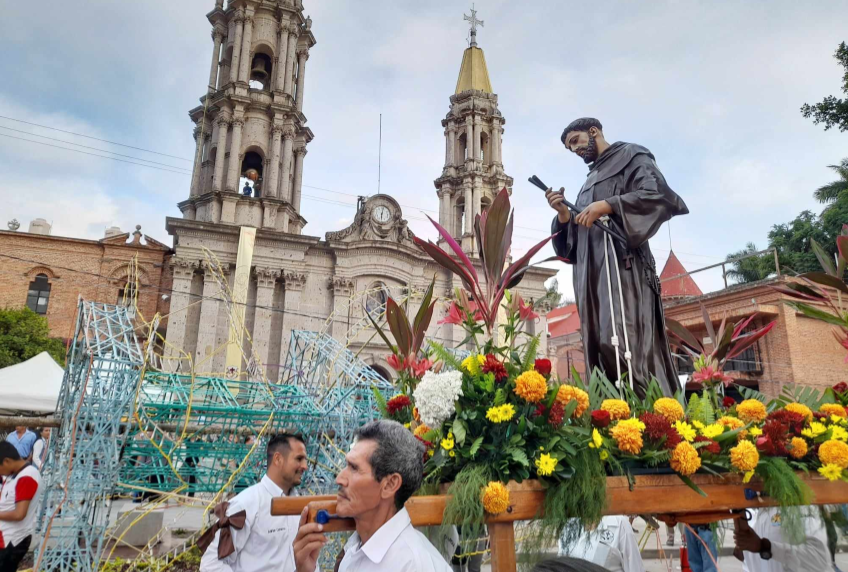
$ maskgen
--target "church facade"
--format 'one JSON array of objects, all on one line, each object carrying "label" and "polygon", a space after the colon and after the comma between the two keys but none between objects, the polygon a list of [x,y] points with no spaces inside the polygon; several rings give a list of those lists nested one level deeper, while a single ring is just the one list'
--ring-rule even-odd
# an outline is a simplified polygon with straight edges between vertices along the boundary
[{"label": "church facade", "polygon": [[[256,359],[271,382],[281,378],[292,330],[304,329],[329,333],[388,379],[395,375],[385,364],[386,349],[371,327],[365,312],[379,319],[388,297],[409,298],[412,312],[435,274],[437,296],[448,298],[460,283],[415,246],[399,203],[386,193],[360,198],[352,225],[319,238],[305,234],[300,202],[306,148],[313,137],[304,114],[306,61],[316,41],[300,0],[233,0],[226,6],[219,0],[208,18],[212,25],[213,51],[208,90],[190,116],[195,123],[196,157],[189,197],[178,204],[183,218],[167,218],[167,231],[174,237],[173,293],[167,327],[167,352],[192,354],[197,374],[232,374],[224,346],[252,341]],[[445,167],[436,182],[440,222],[461,242],[465,251],[479,264],[472,232],[473,220],[503,187],[511,188],[513,179],[504,174],[501,147],[504,120],[491,87],[483,51],[473,42],[465,51],[455,92],[450,98],[450,110],[443,122],[445,141]],[[220,264],[236,305],[243,308],[245,339],[232,340],[230,308],[224,303],[209,252]],[[437,324],[447,313],[447,303],[438,304],[428,335],[451,346],[464,339],[458,327]],[[518,289],[527,301],[545,296],[544,281],[556,273],[551,269],[531,269]],[[541,334],[547,348],[545,316],[529,326],[529,331]],[[241,193],[239,187],[245,177],[256,182]]]}]

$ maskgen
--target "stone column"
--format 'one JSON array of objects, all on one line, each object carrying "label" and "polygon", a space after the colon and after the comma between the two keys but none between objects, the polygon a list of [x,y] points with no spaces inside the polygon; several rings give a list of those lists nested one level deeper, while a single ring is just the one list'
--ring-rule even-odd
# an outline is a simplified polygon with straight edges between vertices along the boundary
[{"label": "stone column", "polygon": [[286,54],[288,42],[288,25],[285,23],[280,23],[278,31],[277,57],[275,59],[274,76],[273,91],[276,93],[283,93],[284,89],[286,61]]},{"label": "stone column", "polygon": [[280,370],[287,366],[286,359],[291,337],[292,330],[307,329],[312,325],[306,323],[304,317],[298,315],[301,310],[301,297],[307,278],[306,274],[295,271],[287,271],[284,275],[284,311],[280,354],[278,363],[282,364]]},{"label": "stone column", "polygon": [[200,189],[201,169],[203,146],[204,138],[206,134],[204,129],[205,125],[205,119],[201,119],[194,131],[194,135],[196,140],[196,150],[193,164],[193,168],[190,191],[190,196],[195,196],[200,194]]},{"label": "stone column", "polygon": [[249,80],[249,72],[251,61],[251,55],[253,23],[253,12],[249,11],[245,16],[244,23],[242,42],[238,79],[241,82],[247,83]]},{"label": "stone column", "polygon": [[240,53],[242,45],[242,38],[244,22],[244,12],[238,11],[234,17],[235,25],[235,35],[232,48],[232,53],[230,65],[230,83],[235,83],[238,78],[238,74],[240,59]]},{"label": "stone column", "polygon": [[481,124],[477,121],[475,121],[473,126],[474,138],[474,162],[481,162],[480,156],[481,152],[481,138],[482,128]]},{"label": "stone column", "polygon": [[292,199],[291,203],[295,211],[300,212],[301,198],[302,194],[303,166],[305,156],[307,153],[306,147],[299,147],[294,150],[295,156],[295,164]]},{"label": "stone column", "polygon": [[[280,275],[280,270],[256,267],[255,272],[257,283],[257,293],[255,314],[252,339],[255,350],[267,376],[267,363],[278,364],[277,358],[269,356],[269,346],[271,335],[271,328],[273,313],[273,297],[276,280]],[[268,380],[272,382],[277,380]]]},{"label": "stone column", "polygon": [[269,168],[269,172],[265,188],[264,197],[278,197],[279,169],[281,146],[281,139],[284,128],[280,125],[273,125],[272,132],[271,158]]},{"label": "stone column", "polygon": [[219,309],[219,300],[222,299],[221,288],[212,268],[205,264],[203,289],[200,314],[200,322],[198,335],[196,364],[200,372],[214,372],[213,361],[215,352],[218,347],[217,332]]},{"label": "stone column", "polygon": [[296,107],[298,111],[302,111],[304,96],[305,74],[305,66],[309,56],[307,47],[297,50],[298,65],[297,80]]},{"label": "stone column", "polygon": [[333,317],[331,329],[331,335],[338,340],[343,340],[349,330],[350,306],[350,299],[354,291],[355,283],[352,279],[345,277],[335,276],[329,279],[329,283],[333,290]]},{"label": "stone column", "polygon": [[224,168],[226,148],[227,133],[230,119],[228,115],[225,111],[221,111],[216,120],[218,127],[218,141],[217,145],[213,178],[213,191],[221,191],[224,187]]},{"label": "stone column", "polygon": [[466,118],[466,162],[474,159],[473,153],[474,145],[474,138],[473,119],[471,115]]},{"label": "stone column", "polygon": [[479,179],[475,177],[473,184],[473,203],[472,228],[473,230],[473,220],[476,220],[476,217],[481,214],[482,197],[481,196],[481,183]]},{"label": "stone column", "polygon": [[439,224],[445,228],[452,237],[453,235],[449,212],[450,198],[450,193],[448,188],[443,187],[438,191],[439,203]]},{"label": "stone column", "polygon": [[221,44],[224,37],[224,34],[222,29],[216,26],[212,31],[213,45],[213,53],[210,70],[209,83],[209,90],[214,91],[217,85],[218,77]]},{"label": "stone column", "polygon": [[188,363],[183,364],[181,351],[184,346],[186,331],[188,308],[192,301],[190,295],[192,280],[194,273],[198,266],[197,262],[180,259],[173,259],[171,263],[173,270],[173,281],[170,305],[170,312],[167,325],[166,344],[163,361],[163,370],[171,372],[188,370]]},{"label": "stone column", "polygon": [[451,132],[448,128],[445,131],[446,142],[445,153],[446,153],[445,158],[445,167],[452,165],[451,148]]},{"label": "stone column", "polygon": [[455,127],[452,123],[448,129],[448,159],[447,166],[455,166],[456,135],[456,131]]},{"label": "stone column", "polygon": [[500,125],[500,123],[496,123],[495,126],[493,139],[496,144],[496,151],[493,155],[493,162],[498,162],[496,163],[502,164],[502,147],[501,149],[502,141],[501,137],[503,131]]},{"label": "stone column", "polygon": [[284,89],[285,93],[291,96],[293,88],[293,69],[295,57],[296,44],[299,32],[299,27],[295,24],[290,24],[288,29],[289,33],[288,44],[286,59],[285,76]]},{"label": "stone column", "polygon": [[292,153],[294,130],[292,126],[287,126],[283,132],[283,139],[284,141],[282,159],[282,178],[278,197],[288,202],[291,202],[291,188],[290,179],[292,163]]},{"label": "stone column", "polygon": [[473,200],[474,202],[471,183],[466,183],[464,192],[465,196],[464,213],[465,221],[464,230],[464,234],[469,234],[473,233]]},{"label": "stone column", "polygon": [[233,132],[230,147],[229,163],[227,169],[226,186],[226,190],[238,192],[240,164],[240,153],[242,130],[244,123],[243,116],[239,115],[232,119]]}]

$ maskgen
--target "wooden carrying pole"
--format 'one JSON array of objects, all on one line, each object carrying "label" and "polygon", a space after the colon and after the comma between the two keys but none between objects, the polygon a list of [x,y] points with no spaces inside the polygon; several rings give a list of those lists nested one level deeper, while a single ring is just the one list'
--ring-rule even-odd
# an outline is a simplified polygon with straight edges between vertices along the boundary
[{"label": "wooden carrying pole", "polygon": [[[635,485],[631,488],[625,477],[607,477],[607,514],[657,514],[670,515],[682,522],[695,522],[720,520],[722,514],[731,519],[731,510],[777,506],[770,498],[746,499],[745,488],[761,491],[761,483],[742,484],[740,475],[696,475],[691,478],[708,496],[701,496],[686,485],[675,475],[651,475],[635,477]],[[516,572],[515,544],[513,522],[540,518],[545,492],[531,481],[518,485],[510,484],[510,505],[506,512],[486,518],[491,542],[492,572]],[[411,497],[405,504],[413,526],[432,526],[442,524],[444,510],[449,497],[445,495]],[[832,482],[816,477],[800,475],[813,491],[813,504],[848,504],[848,483],[841,481]],[[321,502],[320,506],[332,514],[335,510],[335,496],[276,497],[271,504],[271,515],[298,515],[312,502]],[[337,530],[353,530],[352,526],[333,526]]]}]

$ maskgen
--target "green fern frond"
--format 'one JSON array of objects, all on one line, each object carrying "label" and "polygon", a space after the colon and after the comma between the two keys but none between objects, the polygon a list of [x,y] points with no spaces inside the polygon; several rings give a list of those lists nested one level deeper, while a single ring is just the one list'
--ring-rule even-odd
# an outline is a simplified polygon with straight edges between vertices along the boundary
[{"label": "green fern frond", "polygon": [[372,385],[371,389],[380,412],[383,418],[389,418],[389,414],[387,408],[387,401],[380,391],[376,386],[377,385]]},{"label": "green fern frond", "polygon": [[441,344],[434,341],[429,341],[430,348],[437,359],[437,361],[442,361],[449,370],[451,369],[457,371],[461,369],[461,361]]},{"label": "green fern frond", "polygon": [[526,344],[526,350],[522,364],[522,371],[527,371],[533,368],[536,358],[540,342],[539,337],[535,336]]}]

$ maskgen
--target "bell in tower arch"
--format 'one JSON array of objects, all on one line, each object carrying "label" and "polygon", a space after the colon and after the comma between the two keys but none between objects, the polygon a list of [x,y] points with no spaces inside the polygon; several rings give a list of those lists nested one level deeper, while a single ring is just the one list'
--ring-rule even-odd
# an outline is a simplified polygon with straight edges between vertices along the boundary
[{"label": "bell in tower arch", "polygon": [[251,65],[250,80],[258,82],[262,84],[263,89],[268,88],[268,81],[270,77],[272,65],[270,56],[263,53],[257,53],[254,57]]}]

